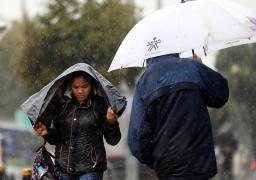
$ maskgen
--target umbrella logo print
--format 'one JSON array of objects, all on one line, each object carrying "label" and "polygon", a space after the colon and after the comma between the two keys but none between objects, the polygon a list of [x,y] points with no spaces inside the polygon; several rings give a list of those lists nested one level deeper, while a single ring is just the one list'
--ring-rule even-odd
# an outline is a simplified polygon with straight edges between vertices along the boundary
[{"label": "umbrella logo print", "polygon": [[147,46],[149,46],[148,50],[149,52],[153,49],[157,50],[158,48],[158,44],[161,43],[161,40],[156,38],[155,36],[153,39],[154,40],[149,42],[148,41]]}]

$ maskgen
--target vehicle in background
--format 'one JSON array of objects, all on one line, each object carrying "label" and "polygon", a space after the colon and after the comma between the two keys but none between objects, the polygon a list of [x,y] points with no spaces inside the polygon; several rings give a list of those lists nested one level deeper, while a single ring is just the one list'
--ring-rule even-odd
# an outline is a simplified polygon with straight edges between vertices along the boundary
[{"label": "vehicle in background", "polygon": [[8,178],[6,179],[11,180],[18,180],[22,179],[22,170],[25,168],[32,168],[34,155],[36,150],[39,146],[41,142],[41,140],[37,137],[29,130],[12,122],[5,122],[1,121],[0,126],[1,141],[0,152],[0,163],[4,168]]}]

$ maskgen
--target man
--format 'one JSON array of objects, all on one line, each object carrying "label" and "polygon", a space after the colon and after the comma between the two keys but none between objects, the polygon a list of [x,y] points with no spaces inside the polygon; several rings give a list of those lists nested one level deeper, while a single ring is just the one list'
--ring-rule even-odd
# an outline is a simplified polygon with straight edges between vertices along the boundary
[{"label": "man", "polygon": [[206,180],[212,177],[217,173],[217,169],[211,125],[207,106],[217,108],[221,107],[227,102],[229,93],[227,81],[219,74],[201,63],[197,55],[193,56],[197,61],[190,59],[180,59],[177,53],[163,56],[152,58],[147,61],[147,68],[138,81],[136,85],[128,134],[128,145],[133,155],[142,163],[146,164],[154,169],[160,180]]}]

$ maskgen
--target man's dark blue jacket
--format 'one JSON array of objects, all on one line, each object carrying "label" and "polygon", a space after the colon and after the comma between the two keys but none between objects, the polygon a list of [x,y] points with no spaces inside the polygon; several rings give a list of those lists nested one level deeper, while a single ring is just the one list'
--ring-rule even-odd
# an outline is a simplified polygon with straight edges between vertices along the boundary
[{"label": "man's dark blue jacket", "polygon": [[206,106],[217,108],[223,106],[228,99],[229,93],[227,81],[218,73],[204,65],[194,60],[188,59],[182,59],[175,55],[167,55],[150,59],[147,64],[147,68],[138,81],[136,87],[134,97],[128,135],[128,144],[132,153],[140,162],[148,165],[154,169],[160,179],[190,180],[207,179],[214,176],[217,172],[216,160],[214,150],[214,145],[211,124],[208,111]]}]

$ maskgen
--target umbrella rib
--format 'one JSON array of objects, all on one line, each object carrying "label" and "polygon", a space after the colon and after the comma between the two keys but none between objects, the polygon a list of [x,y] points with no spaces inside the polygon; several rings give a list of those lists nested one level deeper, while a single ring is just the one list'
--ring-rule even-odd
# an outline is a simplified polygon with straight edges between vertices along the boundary
[{"label": "umbrella rib", "polygon": [[204,45],[203,48],[205,56],[207,56],[206,50]]},{"label": "umbrella rib", "polygon": [[144,59],[143,62],[143,66],[141,67],[145,67],[145,63],[146,59]]}]

